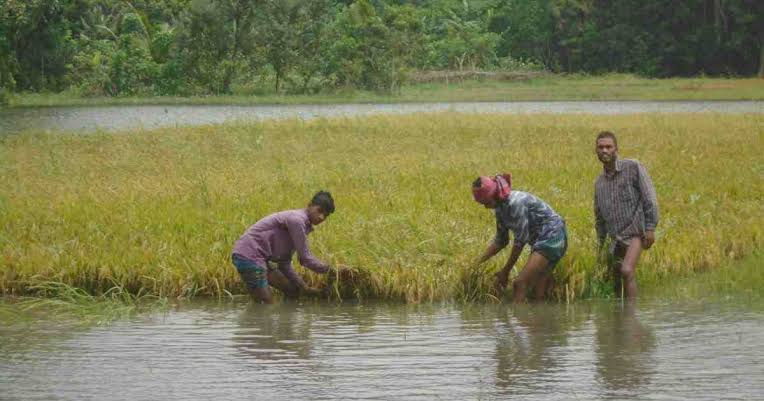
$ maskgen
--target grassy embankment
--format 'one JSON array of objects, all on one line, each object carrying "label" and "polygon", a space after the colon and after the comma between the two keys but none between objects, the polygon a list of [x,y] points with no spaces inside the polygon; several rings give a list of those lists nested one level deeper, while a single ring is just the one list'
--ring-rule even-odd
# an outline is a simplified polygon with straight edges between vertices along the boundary
[{"label": "grassy embankment", "polygon": [[620,100],[764,100],[764,80],[753,78],[730,79],[722,78],[687,78],[651,79],[622,74],[611,74],[602,76],[550,75],[515,80],[473,79],[427,83],[411,83],[403,86],[397,94],[391,95],[355,90],[313,95],[240,94],[227,96],[159,97],[118,97],[96,98],[83,97],[71,92],[56,94],[18,94],[10,97],[9,103],[11,107],[75,106],[170,104],[208,104],[231,105],[288,104],[375,103],[461,101],[468,102],[483,101]]},{"label": "grassy embankment", "polygon": [[[592,183],[601,168],[593,153],[593,136],[605,127],[618,133],[623,156],[641,159],[651,173],[658,189],[662,215],[657,245],[643,256],[638,275],[643,283],[660,283],[663,278],[713,269],[762,249],[764,225],[762,167],[764,115],[530,116],[437,114],[412,116],[380,116],[352,119],[271,122],[107,134],[25,134],[0,138],[0,290],[4,294],[34,293],[32,285],[57,281],[97,294],[113,289],[162,297],[244,293],[229,259],[230,247],[247,226],[270,212],[303,206],[316,189],[330,189],[336,197],[338,212],[310,236],[314,253],[325,260],[357,266],[364,274],[352,289],[364,296],[415,302],[445,299],[490,299],[491,274],[507,257],[506,251],[478,270],[469,267],[493,236],[493,215],[470,200],[469,185],[477,174],[513,171],[516,188],[533,192],[549,202],[569,222],[570,250],[557,270],[556,295],[562,299],[607,295],[610,289],[596,260],[591,207]],[[316,284],[324,278],[307,274]]]},{"label": "grassy embankment", "polygon": [[642,281],[643,293],[645,298],[669,300],[697,300],[695,301],[722,299],[732,299],[738,301],[759,301],[764,300],[764,292],[761,287],[764,283],[764,253],[759,249],[751,255],[736,261],[728,261],[720,266],[703,272],[680,272],[672,276],[670,280],[662,280],[654,276]]}]

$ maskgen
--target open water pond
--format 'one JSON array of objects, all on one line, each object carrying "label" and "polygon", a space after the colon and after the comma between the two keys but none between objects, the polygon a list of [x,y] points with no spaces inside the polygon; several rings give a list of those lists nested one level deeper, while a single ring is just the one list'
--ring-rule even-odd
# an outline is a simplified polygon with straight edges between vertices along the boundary
[{"label": "open water pond", "polygon": [[702,113],[764,113],[764,102],[760,101],[534,101],[528,102],[482,102],[375,104],[295,105],[227,106],[126,106],[80,107],[6,108],[0,108],[0,135],[35,130],[87,132],[97,130],[114,131],[128,129],[148,129],[179,126],[215,124],[237,121],[292,118],[347,117],[377,114],[407,114],[425,112],[503,113],[516,114],[541,113],[564,114]]},{"label": "open water pond", "polygon": [[616,302],[589,302],[524,306],[492,305],[423,305],[296,303],[267,306],[238,302],[193,301],[157,314],[147,314],[101,326],[70,325],[64,321],[16,319],[0,328],[0,400],[154,399],[159,400],[385,399],[519,399],[523,400],[662,399],[720,400],[725,399],[761,399],[764,394],[764,309],[762,303],[666,303],[644,302],[632,308]]}]

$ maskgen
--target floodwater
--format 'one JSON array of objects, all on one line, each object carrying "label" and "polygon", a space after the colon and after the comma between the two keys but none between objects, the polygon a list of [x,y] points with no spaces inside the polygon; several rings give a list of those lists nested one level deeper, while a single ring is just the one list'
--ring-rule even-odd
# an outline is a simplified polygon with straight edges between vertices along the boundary
[{"label": "floodwater", "polygon": [[288,400],[369,399],[392,400],[484,400],[499,399],[542,400],[674,400],[750,400],[764,397],[764,309],[760,303],[720,302],[667,303],[643,302],[633,307],[606,301],[521,306],[499,305],[435,305],[288,303],[270,306],[239,302],[194,301],[158,314],[147,314],[105,325],[73,326],[58,320],[18,321],[0,328],[0,400],[142,400]]},{"label": "floodwater", "polygon": [[525,102],[466,102],[444,103],[370,104],[230,106],[125,106],[79,107],[0,108],[0,135],[32,130],[39,131],[90,132],[95,130],[114,131],[128,129],[150,129],[164,127],[215,124],[236,121],[294,118],[307,119],[323,117],[347,117],[380,114],[407,114],[423,112],[448,112],[515,114],[547,113],[558,114],[623,114],[646,113],[764,113],[764,102],[759,101],[544,101]]}]

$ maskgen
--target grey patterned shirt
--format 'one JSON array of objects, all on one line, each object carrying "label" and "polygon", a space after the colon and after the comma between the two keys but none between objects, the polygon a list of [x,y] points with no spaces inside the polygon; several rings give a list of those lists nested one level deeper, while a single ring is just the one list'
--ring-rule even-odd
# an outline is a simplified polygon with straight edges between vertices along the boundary
[{"label": "grey patterned shirt", "polygon": [[564,225],[564,221],[548,204],[530,193],[512,190],[507,199],[499,203],[495,209],[497,228],[496,235],[493,242],[500,249],[504,248],[509,243],[509,230],[513,232],[516,245],[534,244],[542,232],[551,232]]},{"label": "grey patterned shirt", "polygon": [[631,238],[643,235],[645,231],[655,230],[659,219],[659,215],[656,192],[651,179],[646,170],[638,161],[627,159],[616,159],[615,170],[611,175],[603,171],[595,183],[594,207],[597,236],[601,243],[607,234],[616,241],[624,244]]}]

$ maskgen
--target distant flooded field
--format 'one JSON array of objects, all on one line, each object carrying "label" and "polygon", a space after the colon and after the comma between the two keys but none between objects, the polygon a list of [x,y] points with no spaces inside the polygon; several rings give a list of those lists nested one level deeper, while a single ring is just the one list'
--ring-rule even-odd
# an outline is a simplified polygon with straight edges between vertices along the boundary
[{"label": "distant flooded field", "polygon": [[510,114],[548,113],[553,114],[590,114],[607,115],[645,113],[764,113],[764,102],[760,101],[522,101],[518,102],[483,102],[372,104],[225,106],[221,105],[204,106],[200,105],[182,106],[128,106],[0,108],[0,135],[28,131],[60,131],[89,132],[97,130],[114,131],[133,129],[148,129],[225,123],[235,121],[253,121],[275,119],[297,118],[301,119],[361,116],[379,114],[401,114],[443,112]]},{"label": "distant flooded field", "polygon": [[446,399],[451,400],[482,399],[564,400],[577,399],[679,399],[712,400],[757,399],[764,393],[764,304],[739,302],[644,302],[635,307],[604,301],[522,306],[488,305],[437,305],[290,303],[269,307],[245,303],[197,301],[173,307],[165,313],[141,315],[104,326],[74,325],[53,317],[0,326],[0,386],[3,399],[21,400],[142,399],[185,400],[208,399],[246,400],[257,399]]}]

